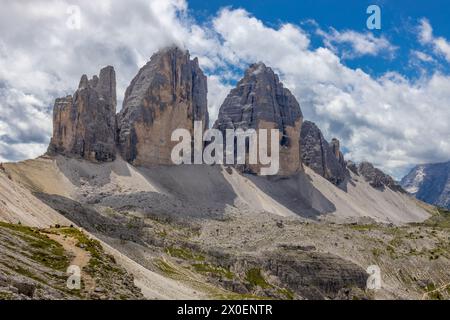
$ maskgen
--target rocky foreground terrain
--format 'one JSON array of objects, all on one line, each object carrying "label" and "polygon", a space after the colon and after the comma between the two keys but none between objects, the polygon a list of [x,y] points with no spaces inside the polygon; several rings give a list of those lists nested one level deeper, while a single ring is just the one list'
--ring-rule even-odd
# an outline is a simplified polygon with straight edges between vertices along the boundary
[{"label": "rocky foreground terrain", "polygon": [[[35,202],[41,205],[45,214],[65,226],[72,224],[83,227],[86,233],[98,239],[108,253],[114,256],[116,262],[134,276],[134,282],[146,298],[159,299],[197,298],[202,299],[220,298],[233,299],[243,298],[310,299],[397,299],[448,298],[450,243],[449,235],[450,213],[415,201],[414,205],[429,214],[424,222],[394,223],[380,220],[376,215],[370,216],[379,201],[359,200],[367,206],[365,215],[342,218],[340,212],[318,214],[318,210],[294,209],[308,207],[301,199],[282,198],[269,186],[277,183],[265,177],[266,185],[234,169],[219,168],[187,167],[148,169],[134,167],[121,160],[101,165],[59,156],[55,159],[46,157],[15,164],[5,164],[1,179],[12,181],[17,192],[30,190]],[[407,201],[407,196],[390,190],[377,190],[354,175],[355,187],[350,185],[347,191],[341,190],[306,167],[305,176],[313,180],[313,184],[326,191],[323,186],[338,190],[334,199],[339,209],[342,204],[335,199],[358,190],[357,198],[362,199],[364,192],[386,202],[379,210],[398,213],[407,207],[388,206],[392,202]],[[381,268],[383,287],[379,290],[366,290],[367,267],[374,264]],[[6,217],[11,223],[17,223],[32,212],[24,211],[23,216],[18,215]],[[1,197],[6,208],[14,208],[19,204],[13,199]],[[286,190],[293,182],[282,179],[282,187],[271,187]],[[403,220],[409,215],[396,217]]]},{"label": "rocky foreground terrain", "polygon": [[[91,238],[83,232],[72,226],[64,227],[57,225],[52,228],[43,229],[27,227],[20,224],[0,223],[0,299],[93,299],[143,299],[141,292],[133,283],[133,277],[117,264],[112,256],[106,254],[98,241]],[[81,279],[82,283],[80,288],[67,286],[68,276],[66,272],[70,265],[75,265],[82,269]]]},{"label": "rocky foreground terrain", "polygon": [[[74,95],[56,100],[54,110],[54,132],[47,154],[36,159],[0,165],[0,245],[0,298],[22,299],[296,299],[450,299],[450,212],[413,199],[390,177],[369,163],[356,164],[345,160],[338,139],[326,140],[317,125],[303,120],[299,104],[271,68],[261,63],[252,64],[224,102],[214,126],[219,129],[275,128],[280,131],[280,174],[273,176],[259,176],[259,167],[235,165],[173,165],[170,161],[170,131],[179,126],[191,131],[195,120],[210,121],[206,106],[207,82],[195,58],[191,60],[188,52],[175,47],[164,49],[154,55],[133,80],[127,90],[122,111],[115,115],[115,75],[113,67],[106,67],[90,80],[84,75]],[[73,291],[65,287],[68,265],[78,265],[82,271],[82,289]],[[367,289],[368,266],[379,266],[382,282],[381,289]]]}]

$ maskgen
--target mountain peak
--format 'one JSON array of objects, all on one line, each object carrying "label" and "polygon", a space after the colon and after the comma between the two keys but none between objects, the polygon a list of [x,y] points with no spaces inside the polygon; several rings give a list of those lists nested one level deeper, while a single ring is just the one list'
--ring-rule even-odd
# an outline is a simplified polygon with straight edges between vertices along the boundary
[{"label": "mountain peak", "polygon": [[450,160],[449,162],[426,164],[419,165],[415,167],[404,177],[402,179],[400,183],[405,190],[413,195],[418,199],[437,206],[450,209]]},{"label": "mountain peak", "polygon": [[116,106],[116,85],[115,72],[113,66],[108,66],[100,70],[99,76],[94,76],[89,81],[85,74],[81,77],[78,88],[75,92],[74,95],[56,99],[53,112],[53,135],[48,149],[48,153],[58,153],[82,158],[93,161],[111,161],[115,159],[115,144],[116,124],[115,120]]},{"label": "mountain peak", "polygon": [[[231,90],[220,108],[218,118],[214,126],[222,131],[229,129],[269,129],[271,128],[280,130],[280,175],[290,175],[302,170],[300,155],[300,129],[303,118],[300,106],[293,94],[289,90],[283,86],[278,77],[271,68],[267,67],[264,63],[260,62],[251,65],[245,72],[244,77],[240,80],[235,88]],[[254,173],[258,173],[260,168],[257,166],[253,168],[248,167],[243,169]]]},{"label": "mountain peak", "polygon": [[197,59],[191,60],[189,52],[178,47],[173,46],[164,48],[153,54],[149,62],[141,68],[126,90],[122,109],[118,116],[119,137],[118,142],[123,158],[135,164],[148,166],[155,165],[171,165],[171,150],[175,143],[171,141],[171,134],[175,129],[182,128],[193,131],[195,121],[203,121],[203,129],[207,129],[209,119],[207,107],[207,84],[206,77],[199,67]]}]

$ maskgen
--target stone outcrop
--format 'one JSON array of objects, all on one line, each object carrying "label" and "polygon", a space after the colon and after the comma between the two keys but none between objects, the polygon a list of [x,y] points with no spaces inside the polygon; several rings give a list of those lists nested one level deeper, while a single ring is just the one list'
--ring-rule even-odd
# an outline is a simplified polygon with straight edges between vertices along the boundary
[{"label": "stone outcrop", "polygon": [[338,161],[341,167],[345,168],[346,167],[346,163],[344,159],[343,153],[340,150],[340,142],[337,138],[333,138],[330,144],[330,146],[334,155]]},{"label": "stone outcrop", "polygon": [[363,176],[368,183],[374,188],[384,190],[385,187],[389,188],[396,191],[404,192],[403,188],[390,176],[385,173],[379,169],[374,167],[372,163],[366,162],[361,162],[358,167],[358,171],[359,175]]},{"label": "stone outcrop", "polygon": [[339,140],[333,138],[331,143],[328,143],[325,139],[320,129],[312,122],[308,121],[304,121],[302,126],[300,138],[302,159],[303,163],[309,167],[317,173],[336,185],[338,185],[343,182],[348,175],[344,158],[339,146]]},{"label": "stone outcrop", "polygon": [[[273,70],[262,63],[257,63],[252,65],[246,70],[245,75],[231,91],[226,98],[221,107],[214,127],[224,132],[228,129],[278,129],[280,133],[280,164],[279,175],[291,175],[302,170],[299,139],[303,116],[298,102],[289,90],[285,88]],[[243,167],[244,171],[258,174],[260,169],[258,165],[247,165]]]},{"label": "stone outcrop", "polygon": [[193,135],[194,121],[203,121],[203,131],[208,127],[207,92],[207,79],[199,67],[197,58],[191,60],[188,52],[175,47],[171,47],[162,50],[153,55],[148,63],[142,68],[131,82],[126,91],[122,109],[118,116],[118,140],[120,151],[124,159],[135,165],[147,166],[160,165],[171,165],[171,149],[179,142],[171,142],[171,135],[174,130],[180,128],[188,129]]},{"label": "stone outcrop", "polygon": [[53,112],[53,135],[47,152],[51,154],[57,153],[69,156],[79,157],[96,162],[111,161],[115,159],[116,111],[116,83],[114,67],[108,66],[100,70],[99,76],[95,76],[89,80],[86,75],[82,76],[78,88],[73,96],[68,96],[56,99]]}]

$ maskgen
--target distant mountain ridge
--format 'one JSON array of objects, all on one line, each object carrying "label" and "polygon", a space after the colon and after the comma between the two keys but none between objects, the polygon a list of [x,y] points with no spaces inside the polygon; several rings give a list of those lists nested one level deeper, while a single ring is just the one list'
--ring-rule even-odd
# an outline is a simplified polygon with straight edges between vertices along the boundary
[{"label": "distant mountain ridge", "polygon": [[450,209],[450,160],[449,162],[419,165],[415,167],[401,180],[401,184],[404,189],[418,199],[437,206]]}]

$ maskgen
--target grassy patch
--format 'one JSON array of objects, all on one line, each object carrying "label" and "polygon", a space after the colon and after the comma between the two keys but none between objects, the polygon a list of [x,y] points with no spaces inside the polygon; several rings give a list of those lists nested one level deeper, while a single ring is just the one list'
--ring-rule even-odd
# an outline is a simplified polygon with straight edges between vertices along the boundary
[{"label": "grassy patch", "polygon": [[446,229],[450,229],[450,211],[446,209],[442,208],[436,208],[431,217],[427,220],[422,223],[419,224],[417,223],[413,225],[422,225],[429,226],[437,228]]},{"label": "grassy patch", "polygon": [[382,249],[378,248],[372,248],[371,253],[372,251],[372,255],[376,258],[380,257],[382,255],[383,251]]},{"label": "grassy patch", "polygon": [[171,256],[185,260],[205,261],[205,257],[201,255],[184,248],[174,247],[170,247],[166,248],[166,253]]},{"label": "grassy patch", "polygon": [[222,276],[228,279],[233,279],[234,275],[230,270],[219,266],[215,266],[210,264],[205,263],[202,263],[198,264],[194,264],[192,265],[195,271],[201,273],[210,273],[218,276]]},{"label": "grassy patch", "polygon": [[157,268],[165,274],[169,276],[178,275],[180,274],[177,270],[165,261],[161,259],[155,259],[154,263]]},{"label": "grassy patch", "polygon": [[14,271],[26,277],[27,277],[40,281],[42,280],[39,278],[33,273],[29,270],[22,267],[18,265],[12,267]]},{"label": "grassy patch", "polygon": [[268,297],[264,297],[258,296],[251,294],[245,294],[232,293],[228,294],[223,294],[215,295],[215,299],[222,300],[272,300],[272,299]]},{"label": "grassy patch", "polygon": [[361,231],[369,231],[377,228],[378,226],[375,224],[366,224],[364,225],[350,225],[350,228],[354,230]]},{"label": "grassy patch", "polygon": [[271,288],[272,286],[265,279],[262,274],[260,269],[258,268],[252,268],[247,271],[246,274],[245,280],[249,282],[252,286],[258,286],[262,288]]},{"label": "grassy patch", "polygon": [[156,232],[156,234],[162,238],[166,238],[168,234],[164,228],[163,230],[159,231]]},{"label": "grassy patch", "polygon": [[428,284],[426,288],[427,296],[429,299],[434,300],[443,300],[443,297],[440,291],[438,290],[436,290],[436,286],[432,283],[430,284]]},{"label": "grassy patch", "polygon": [[114,209],[110,207],[106,207],[104,210],[104,214],[105,212],[106,214],[111,216],[115,214],[116,213]]},{"label": "grassy patch", "polygon": [[99,273],[103,276],[111,276],[115,273],[121,273],[122,271],[115,265],[115,261],[113,257],[105,253],[99,241],[94,239],[90,239],[86,234],[79,230],[75,228],[62,228],[57,230],[62,234],[74,238],[78,241],[76,245],[90,253],[91,256],[87,267],[86,271],[92,275]]},{"label": "grassy patch", "polygon": [[5,292],[0,292],[0,300],[11,300],[13,299],[13,295],[11,293]]},{"label": "grassy patch", "polygon": [[83,232],[76,228],[67,227],[69,228],[60,228],[56,230],[59,234],[68,236],[73,238],[78,241],[76,245],[79,247],[81,247],[90,253],[92,258],[101,259],[101,255],[103,251],[103,249],[99,241],[92,239],[88,238]]},{"label": "grassy patch", "polygon": [[18,237],[29,245],[30,249],[27,256],[33,260],[45,266],[56,270],[65,271],[69,264],[69,260],[61,244],[51,239],[46,235],[40,232],[38,229],[15,224],[11,224],[0,222],[0,226],[14,232]]},{"label": "grassy patch", "polygon": [[277,290],[278,293],[285,296],[287,300],[293,300],[294,298],[294,292],[289,289],[283,288],[281,288]]},{"label": "grassy patch", "polygon": [[39,231],[35,228],[27,227],[20,224],[12,224],[0,221],[0,227],[19,232],[23,234],[25,234],[33,236],[39,233]]}]

